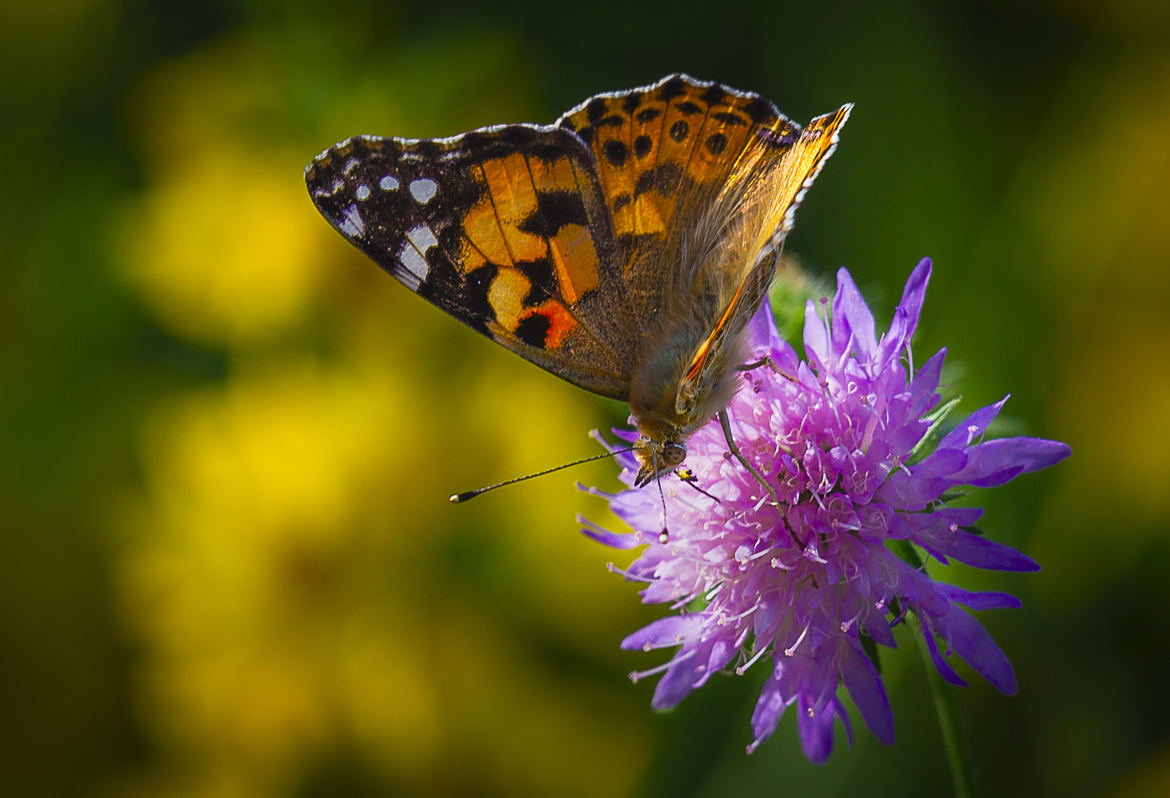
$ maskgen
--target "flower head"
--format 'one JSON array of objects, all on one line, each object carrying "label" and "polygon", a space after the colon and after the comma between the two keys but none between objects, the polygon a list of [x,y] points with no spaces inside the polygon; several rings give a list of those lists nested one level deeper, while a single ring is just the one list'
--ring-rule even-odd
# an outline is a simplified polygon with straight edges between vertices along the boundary
[{"label": "flower head", "polygon": [[[734,441],[775,493],[776,499],[732,456],[717,419],[690,438],[686,465],[709,495],[671,482],[665,510],[670,539],[659,543],[664,511],[656,490],[630,490],[607,496],[613,511],[635,531],[620,535],[584,521],[586,535],[618,549],[649,544],[625,575],[646,584],[641,595],[646,603],[668,603],[675,612],[630,635],[621,645],[628,649],[676,648],[668,663],[634,677],[662,672],[652,703],[658,709],[672,707],[716,672],[733,665],[737,675],[754,666],[770,669],[753,715],[751,752],[772,733],[786,707],[796,702],[802,747],[811,760],[822,763],[831,752],[835,719],[841,719],[852,741],[851,723],[837,692],[843,683],[873,734],[888,745],[894,741],[893,719],[881,677],[865,650],[869,642],[895,647],[893,628],[911,611],[919,620],[936,669],[950,683],[965,684],[944,656],[955,653],[1003,693],[1014,694],[1017,684],[1009,661],[987,632],[966,610],[1017,607],[1020,601],[1004,593],[972,592],[938,581],[894,551],[911,543],[942,565],[954,560],[985,569],[1036,571],[1035,561],[972,530],[982,510],[947,505],[948,492],[959,486],[991,487],[1058,462],[1071,452],[1063,443],[1026,437],[984,440],[985,431],[1007,399],[978,410],[925,451],[945,412],[937,391],[945,349],[914,369],[910,346],[932,267],[924,259],[911,274],[888,331],[878,340],[872,316],[846,269],[840,270],[831,315],[807,304],[804,331],[805,361],[780,337],[766,302],[750,325],[750,350],[767,365],[743,372],[743,385],[727,408]],[[636,466],[629,454],[619,456],[627,485]]]}]

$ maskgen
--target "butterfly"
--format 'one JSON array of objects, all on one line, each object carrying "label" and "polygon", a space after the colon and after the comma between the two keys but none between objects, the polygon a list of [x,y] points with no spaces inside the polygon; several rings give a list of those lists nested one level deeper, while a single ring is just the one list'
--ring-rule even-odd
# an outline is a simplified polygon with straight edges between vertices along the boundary
[{"label": "butterfly", "polygon": [[772,282],[797,207],[836,145],[852,106],[848,103],[800,128],[761,96],[677,73],[646,87],[597,95],[565,113],[553,125],[511,124],[482,128],[449,138],[413,139],[356,136],[323,151],[304,171],[310,196],[321,214],[347,239],[408,288],[457,319],[542,368],[589,391],[629,403],[637,430],[638,487],[682,464],[689,436],[719,413],[734,451],[723,410],[737,388],[736,370],[743,364],[745,331]]}]

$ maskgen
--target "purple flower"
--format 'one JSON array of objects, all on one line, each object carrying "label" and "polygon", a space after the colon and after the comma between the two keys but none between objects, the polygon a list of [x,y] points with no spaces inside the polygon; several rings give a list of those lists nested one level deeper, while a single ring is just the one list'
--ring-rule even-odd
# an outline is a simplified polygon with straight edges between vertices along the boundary
[{"label": "purple flower", "polygon": [[[768,357],[770,364],[742,373],[743,385],[728,407],[734,439],[776,492],[780,506],[729,452],[717,419],[689,439],[687,465],[713,499],[677,480],[665,481],[669,541],[662,545],[663,511],[657,490],[626,490],[607,497],[614,512],[635,531],[620,535],[584,521],[586,534],[613,548],[647,546],[625,575],[646,584],[641,595],[646,603],[668,603],[675,612],[630,635],[621,645],[628,649],[676,648],[671,660],[634,678],[662,672],[652,702],[656,709],[672,707],[716,672],[731,667],[740,675],[753,665],[770,669],[752,718],[751,752],[772,734],[785,708],[796,702],[803,750],[812,761],[823,762],[831,752],[834,722],[840,718],[852,742],[851,723],[837,692],[843,683],[873,734],[888,745],[894,741],[893,717],[880,676],[862,643],[896,646],[892,628],[911,610],[921,623],[935,667],[948,682],[965,684],[945,658],[955,653],[1005,695],[1016,692],[1015,674],[1003,651],[967,610],[1018,607],[1018,599],[1002,593],[968,591],[936,580],[894,553],[908,541],[942,565],[954,560],[982,568],[1021,572],[1039,569],[1032,559],[973,530],[982,510],[947,505],[947,492],[958,486],[990,487],[1058,462],[1071,452],[1063,443],[1023,437],[984,441],[984,433],[1006,399],[977,411],[926,450],[949,405],[939,408],[938,385],[945,349],[914,369],[910,346],[932,266],[926,258],[912,272],[887,333],[877,340],[872,316],[846,269],[840,270],[830,321],[809,301],[804,325],[805,362],[780,338],[767,303],[750,324],[752,358]],[[632,455],[618,455],[627,485],[637,470]]]}]

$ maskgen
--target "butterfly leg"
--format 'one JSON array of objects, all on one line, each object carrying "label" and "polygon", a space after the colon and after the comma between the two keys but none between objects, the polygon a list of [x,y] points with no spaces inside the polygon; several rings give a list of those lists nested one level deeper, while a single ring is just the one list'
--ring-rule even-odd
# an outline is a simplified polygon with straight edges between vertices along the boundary
[{"label": "butterfly leg", "polygon": [[[725,410],[718,414],[721,426],[730,451],[736,458],[753,476],[764,488],[771,497],[774,506],[779,507],[778,497],[773,487],[765,480],[760,472],[743,456],[733,438],[730,426],[730,420]],[[798,548],[803,548],[803,545],[792,529],[785,523],[784,525]]]},{"label": "butterfly leg", "polygon": [[754,370],[763,366],[768,365],[773,371],[777,370],[774,364],[769,356],[765,356],[750,363],[742,364],[736,367],[736,370],[744,372]]},{"label": "butterfly leg", "polygon": [[718,414],[723,432],[731,453],[753,476],[764,488],[771,497],[774,506],[779,506],[778,498],[774,489],[764,478],[757,468],[744,457],[734,440],[730,426],[730,420],[725,409]]},{"label": "butterfly leg", "polygon": [[767,366],[775,373],[790,379],[795,379],[791,375],[781,370],[777,364],[769,356],[765,356],[755,361],[737,366],[736,370],[742,372],[751,371],[761,367]]}]

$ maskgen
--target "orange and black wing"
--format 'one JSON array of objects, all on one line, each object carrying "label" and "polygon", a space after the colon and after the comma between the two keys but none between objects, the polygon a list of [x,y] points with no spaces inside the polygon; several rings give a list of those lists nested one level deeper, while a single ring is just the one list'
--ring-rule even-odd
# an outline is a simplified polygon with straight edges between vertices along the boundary
[{"label": "orange and black wing", "polygon": [[633,353],[629,339],[633,313],[627,301],[611,216],[588,149],[574,133],[555,127],[508,125],[474,131],[448,139],[414,140],[357,136],[324,152],[305,169],[312,201],[337,230],[403,284],[459,320],[556,375],[601,395],[627,400]]},{"label": "orange and black wing", "polygon": [[685,75],[672,75],[651,86],[594,97],[561,117],[557,124],[576,133],[594,153],[600,184],[613,215],[613,227],[633,305],[644,325],[650,325],[664,308],[663,280],[674,278],[663,270],[685,268],[684,239],[733,184],[741,183],[779,163],[800,137],[801,128],[783,116],[769,100],[715,83],[698,81]]}]

